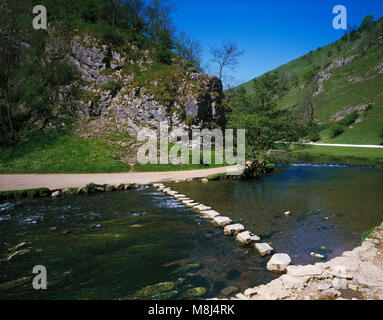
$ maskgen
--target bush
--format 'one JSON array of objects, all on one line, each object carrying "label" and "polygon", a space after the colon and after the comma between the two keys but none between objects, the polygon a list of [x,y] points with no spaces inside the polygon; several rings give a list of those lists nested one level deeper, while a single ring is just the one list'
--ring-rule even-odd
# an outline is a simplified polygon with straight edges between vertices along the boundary
[{"label": "bush", "polygon": [[123,46],[125,42],[123,36],[117,28],[109,26],[105,26],[104,28],[101,28],[101,42],[115,47],[119,47]]},{"label": "bush", "polygon": [[353,112],[344,117],[343,119],[338,122],[340,124],[344,126],[346,126],[350,125],[355,122],[355,121],[358,117],[358,113],[357,111],[353,111]]},{"label": "bush", "polygon": [[344,128],[340,123],[337,123],[333,124],[330,128],[330,133],[332,138],[334,138],[338,136],[344,132]]},{"label": "bush", "polygon": [[156,62],[168,64],[171,64],[172,58],[172,52],[168,49],[165,47],[162,46],[156,50],[155,54],[155,58]]}]

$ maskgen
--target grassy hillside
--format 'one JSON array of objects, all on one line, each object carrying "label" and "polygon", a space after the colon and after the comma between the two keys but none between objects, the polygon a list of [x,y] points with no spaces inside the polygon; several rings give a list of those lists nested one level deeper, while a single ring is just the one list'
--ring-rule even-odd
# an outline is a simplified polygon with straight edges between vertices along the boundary
[{"label": "grassy hillside", "polygon": [[[308,105],[312,103],[314,110],[314,119],[320,126],[320,141],[331,143],[368,144],[379,144],[383,143],[383,45],[383,18],[364,26],[362,26],[350,34],[331,44],[311,52],[272,71],[280,76],[281,88],[278,98],[278,105],[290,108],[297,116],[307,111]],[[352,113],[354,108],[360,106],[356,113],[356,117],[350,123],[343,124],[341,119]],[[333,64],[353,56],[355,57],[350,63],[333,68]],[[333,134],[333,128],[337,122],[344,132]],[[253,83],[249,81],[241,86],[253,92]],[[322,81],[324,76],[331,74],[328,80]]]}]

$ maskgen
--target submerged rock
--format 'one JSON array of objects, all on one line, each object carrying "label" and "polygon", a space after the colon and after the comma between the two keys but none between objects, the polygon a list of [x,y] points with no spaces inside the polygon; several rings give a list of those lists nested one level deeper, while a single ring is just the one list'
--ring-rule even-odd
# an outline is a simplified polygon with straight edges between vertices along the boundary
[{"label": "submerged rock", "polygon": [[279,253],[273,255],[267,264],[267,269],[270,271],[285,271],[287,267],[288,266],[289,266],[291,262],[291,257],[290,259],[289,255],[283,253]]},{"label": "submerged rock", "polygon": [[197,271],[201,266],[200,264],[196,263],[192,263],[190,264],[186,264],[180,267],[175,271],[177,272],[182,272]]},{"label": "submerged rock", "polygon": [[239,291],[239,288],[234,286],[230,286],[230,287],[225,288],[220,291],[220,293],[224,296],[229,296]]},{"label": "submerged rock", "polygon": [[191,298],[204,296],[206,293],[206,289],[203,287],[197,287],[189,289],[184,293],[184,297],[187,298]]},{"label": "submerged rock", "polygon": [[147,298],[151,297],[154,298],[160,294],[161,293],[172,291],[176,285],[172,282],[162,282],[149,286],[147,286],[139,290],[134,294],[134,298],[139,299]]}]

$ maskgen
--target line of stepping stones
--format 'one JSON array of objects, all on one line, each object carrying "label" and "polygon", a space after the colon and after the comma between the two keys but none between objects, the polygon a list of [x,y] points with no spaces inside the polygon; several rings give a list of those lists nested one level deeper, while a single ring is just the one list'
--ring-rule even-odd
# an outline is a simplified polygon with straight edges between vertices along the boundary
[{"label": "line of stepping stones", "polygon": [[[210,219],[215,226],[222,228],[225,236],[236,236],[236,241],[243,245],[253,245],[254,247],[262,257],[270,254],[275,250],[267,243],[259,243],[260,237],[249,231],[246,231],[244,226],[238,223],[234,223],[230,217],[222,216],[216,211],[211,209],[212,208],[196,202],[185,195],[173,190],[161,183],[157,183],[152,186],[162,192],[166,193],[186,206],[198,212],[204,219]],[[279,253],[272,256],[267,265],[267,269],[271,271],[284,271],[291,262],[290,258],[287,254]]]}]

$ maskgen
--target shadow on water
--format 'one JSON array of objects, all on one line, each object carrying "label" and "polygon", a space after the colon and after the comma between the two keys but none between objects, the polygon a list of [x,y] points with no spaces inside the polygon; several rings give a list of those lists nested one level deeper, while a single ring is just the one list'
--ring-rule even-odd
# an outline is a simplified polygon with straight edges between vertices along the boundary
[{"label": "shadow on water", "polygon": [[[180,299],[213,297],[220,294],[222,289],[234,286],[241,290],[270,281],[277,276],[266,271],[267,258],[261,258],[253,249],[238,246],[232,237],[225,237],[222,231],[170,197],[151,188],[142,188],[137,190],[89,195],[76,195],[64,198],[25,200],[0,204],[0,299]],[[380,223],[383,217],[382,209],[383,171],[377,169],[318,166],[282,166],[270,175],[256,181],[225,181],[202,183],[178,183],[173,185],[174,189],[186,194],[197,201],[205,204],[241,223],[273,246],[276,251],[289,253],[295,264],[315,263],[319,260],[310,256],[311,250],[323,254],[329,259],[358,245],[363,232]],[[45,265],[48,273],[48,290],[32,290],[32,268],[36,265]],[[287,210],[291,211],[290,217],[283,214]]]}]

